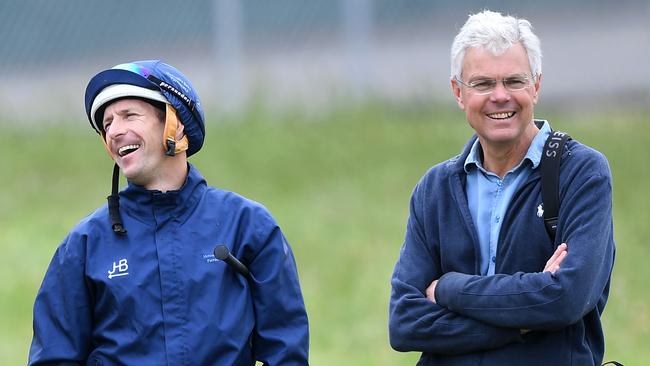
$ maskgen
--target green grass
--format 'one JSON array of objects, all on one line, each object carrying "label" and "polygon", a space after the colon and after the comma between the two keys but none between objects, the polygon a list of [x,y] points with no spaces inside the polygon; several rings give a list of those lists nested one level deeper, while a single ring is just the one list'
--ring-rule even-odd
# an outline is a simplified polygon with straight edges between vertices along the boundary
[{"label": "green grass", "polygon": [[[344,106],[318,114],[293,111],[269,114],[256,108],[243,117],[209,122],[206,146],[191,160],[214,186],[233,190],[267,205],[280,224],[296,255],[311,328],[311,363],[315,365],[414,365],[418,355],[393,352],[388,345],[387,322],[390,276],[403,239],[409,196],[414,185],[428,167],[458,152],[471,132],[462,115],[450,108],[424,104],[397,106],[378,103],[361,106]],[[24,365],[31,337],[31,309],[36,292],[56,246],[74,224],[101,204],[109,193],[112,162],[85,120],[17,127],[6,121],[2,124],[0,164],[3,170],[0,200],[0,270],[0,365]],[[647,188],[650,178],[644,159],[650,137],[642,111],[618,115],[615,111],[596,116],[553,115],[552,124],[607,154],[614,174],[615,225],[618,251],[610,299],[604,317],[608,359],[617,359],[631,366],[649,362],[650,350],[643,345],[650,336],[650,294],[646,282],[650,275],[650,246],[644,244],[650,235]]]}]

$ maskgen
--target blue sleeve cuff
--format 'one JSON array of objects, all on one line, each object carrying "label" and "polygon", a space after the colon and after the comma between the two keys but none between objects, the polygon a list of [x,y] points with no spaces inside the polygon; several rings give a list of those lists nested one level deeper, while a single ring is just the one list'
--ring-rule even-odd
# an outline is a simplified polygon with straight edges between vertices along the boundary
[{"label": "blue sleeve cuff", "polygon": [[469,280],[469,279],[474,276],[456,272],[448,272],[439,279],[435,289],[435,293],[434,294],[437,304],[446,308],[452,311],[457,304],[460,290],[464,287]]}]

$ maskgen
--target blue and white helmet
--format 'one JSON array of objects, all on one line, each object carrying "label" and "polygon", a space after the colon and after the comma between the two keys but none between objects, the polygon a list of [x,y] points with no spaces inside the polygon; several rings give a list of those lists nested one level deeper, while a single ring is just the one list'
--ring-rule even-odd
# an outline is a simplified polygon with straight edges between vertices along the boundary
[{"label": "blue and white helmet", "polygon": [[177,69],[159,60],[145,60],[121,64],[100,72],[89,81],[85,94],[85,111],[92,127],[99,135],[103,134],[102,117],[96,112],[101,111],[106,104],[117,99],[128,97],[138,97],[165,103],[173,107],[184,126],[184,132],[188,140],[187,156],[194,154],[202,147],[205,136],[205,124],[203,110],[198,96],[189,80]]}]

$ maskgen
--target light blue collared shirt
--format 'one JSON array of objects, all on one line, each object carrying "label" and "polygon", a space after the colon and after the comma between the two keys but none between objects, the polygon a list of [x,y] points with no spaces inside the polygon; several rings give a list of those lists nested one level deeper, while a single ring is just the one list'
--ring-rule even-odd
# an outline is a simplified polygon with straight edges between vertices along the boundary
[{"label": "light blue collared shirt", "polygon": [[469,207],[474,224],[477,229],[480,247],[480,270],[482,275],[493,275],[495,271],[496,256],[501,225],[511,199],[519,186],[530,174],[539,165],[545,142],[551,131],[548,121],[544,121],[543,126],[534,138],[525,156],[519,164],[506,173],[503,180],[497,175],[484,169],[481,160],[481,148],[478,138],[474,143],[465,161],[464,168],[467,174],[466,189]]}]

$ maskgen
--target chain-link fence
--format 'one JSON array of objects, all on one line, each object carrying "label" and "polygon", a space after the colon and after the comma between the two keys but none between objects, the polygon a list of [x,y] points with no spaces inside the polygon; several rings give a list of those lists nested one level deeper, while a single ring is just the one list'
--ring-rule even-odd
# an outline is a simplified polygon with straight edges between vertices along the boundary
[{"label": "chain-link fence", "polygon": [[201,0],[182,2],[168,0],[106,1],[62,0],[3,0],[0,8],[0,110],[14,118],[40,116],[64,113],[82,117],[81,101],[86,80],[98,70],[134,59],[161,58],[183,70],[194,81],[205,101],[219,109],[237,109],[255,97],[274,105],[298,104],[312,106],[330,102],[333,97],[358,97],[376,96],[392,98],[439,97],[452,102],[448,91],[449,49],[452,38],[469,14],[487,8],[509,13],[530,19],[542,41],[544,53],[544,96],[556,101],[571,99],[572,103],[594,97],[627,101],[646,101],[650,84],[650,1],[465,1],[461,2],[410,0]]}]

